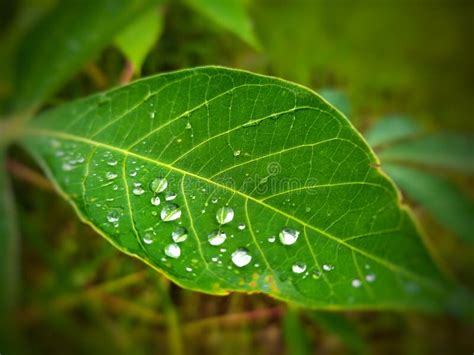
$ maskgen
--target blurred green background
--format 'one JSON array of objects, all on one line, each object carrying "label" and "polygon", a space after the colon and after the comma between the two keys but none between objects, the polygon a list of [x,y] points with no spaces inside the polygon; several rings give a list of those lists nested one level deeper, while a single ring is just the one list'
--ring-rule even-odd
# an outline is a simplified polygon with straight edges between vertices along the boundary
[{"label": "blurred green background", "polygon": [[[413,313],[361,312],[335,314],[294,309],[264,296],[235,294],[224,297],[213,297],[180,289],[140,262],[121,254],[77,219],[69,206],[58,196],[22,151],[13,148],[8,163],[16,198],[21,235],[21,286],[9,341],[14,344],[14,354],[110,354],[199,354],[203,352],[221,354],[342,354],[352,353],[391,354],[452,354],[471,353],[474,348],[472,323],[454,315],[427,316]],[[157,32],[140,72],[136,67],[134,77],[201,65],[216,64],[278,76],[307,86],[317,91],[342,93],[350,111],[349,118],[363,133],[383,116],[398,114],[408,117],[429,132],[457,131],[474,134],[474,63],[472,42],[474,37],[474,2],[467,0],[327,0],[264,0],[230,1],[242,5],[249,22],[248,32],[237,32],[211,14],[199,10],[199,0],[162,2],[157,8]],[[112,87],[131,78],[130,64],[117,45],[111,44],[85,65],[44,107],[51,106]],[[440,259],[456,280],[471,290],[474,285],[473,245],[441,225],[426,209],[407,197]],[[9,83],[9,48],[15,47],[15,40],[55,5],[53,0],[26,0],[22,1],[2,1],[0,15],[1,40],[0,51],[0,94],[2,99],[15,95]],[[457,183],[462,194],[473,201],[473,175],[453,173],[448,178]]]}]

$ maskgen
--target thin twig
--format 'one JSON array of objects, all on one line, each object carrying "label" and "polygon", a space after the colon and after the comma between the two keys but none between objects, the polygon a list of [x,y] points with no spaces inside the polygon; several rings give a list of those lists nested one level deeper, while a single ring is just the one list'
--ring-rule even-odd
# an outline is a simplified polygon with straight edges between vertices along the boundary
[{"label": "thin twig", "polygon": [[54,191],[53,184],[52,186],[51,182],[42,175],[36,171],[27,166],[26,166],[19,162],[15,160],[9,159],[7,162],[7,169],[14,177],[27,182],[33,185],[46,191]]}]

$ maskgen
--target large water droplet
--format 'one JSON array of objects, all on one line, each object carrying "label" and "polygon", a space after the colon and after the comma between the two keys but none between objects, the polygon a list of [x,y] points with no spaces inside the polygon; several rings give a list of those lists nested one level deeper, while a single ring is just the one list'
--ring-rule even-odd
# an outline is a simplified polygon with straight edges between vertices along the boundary
[{"label": "large water droplet", "polygon": [[216,246],[220,245],[224,243],[227,237],[227,236],[224,232],[217,230],[215,230],[208,235],[208,240],[211,245]]},{"label": "large water droplet", "polygon": [[116,178],[117,178],[118,174],[117,174],[113,172],[107,172],[106,175],[106,179],[108,180],[112,180]]},{"label": "large water droplet", "polygon": [[165,206],[164,206],[161,212],[160,216],[162,220],[166,222],[169,221],[173,221],[179,219],[181,215],[181,210],[178,205],[173,204],[169,204]]},{"label": "large water droplet", "polygon": [[216,213],[216,218],[218,223],[222,225],[225,224],[229,223],[233,220],[234,216],[234,212],[232,208],[227,206],[226,206],[219,208]]},{"label": "large water droplet", "polygon": [[296,263],[292,265],[292,270],[293,272],[298,274],[303,273],[306,269],[306,264],[299,262]]},{"label": "large water droplet", "polygon": [[165,200],[167,201],[171,201],[175,199],[177,195],[175,195],[177,194],[171,191],[167,191],[165,194]]},{"label": "large water droplet", "polygon": [[159,196],[153,196],[151,199],[151,204],[155,206],[156,206],[160,205],[161,201]]},{"label": "large water droplet", "polygon": [[282,244],[286,245],[290,245],[294,244],[297,240],[299,236],[299,231],[289,228],[284,228],[279,234],[279,238]]},{"label": "large water droplet", "polygon": [[184,242],[188,237],[188,233],[186,229],[182,227],[177,227],[172,233],[172,238],[175,243],[177,243]]},{"label": "large water droplet", "polygon": [[181,250],[178,244],[174,243],[170,244],[165,247],[165,254],[169,257],[174,258],[176,259],[177,257],[178,259],[181,254]]},{"label": "large water droplet", "polygon": [[252,261],[252,256],[250,255],[249,254],[248,250],[244,248],[239,248],[231,255],[232,261],[237,267],[241,267],[245,266],[250,263],[251,259]]},{"label": "large water droplet", "polygon": [[156,178],[152,180],[150,184],[150,188],[154,193],[158,193],[162,192],[167,188],[168,184],[168,182],[166,178]]},{"label": "large water droplet", "polygon": [[147,232],[143,235],[142,239],[145,244],[151,244],[155,241],[156,237],[156,235],[152,232]]},{"label": "large water droplet", "polygon": [[362,284],[360,280],[359,279],[356,279],[352,280],[352,287],[357,288],[359,288]]},{"label": "large water droplet", "polygon": [[115,223],[119,221],[120,216],[120,212],[118,210],[114,209],[112,210],[110,210],[107,214],[107,221],[111,223]]}]

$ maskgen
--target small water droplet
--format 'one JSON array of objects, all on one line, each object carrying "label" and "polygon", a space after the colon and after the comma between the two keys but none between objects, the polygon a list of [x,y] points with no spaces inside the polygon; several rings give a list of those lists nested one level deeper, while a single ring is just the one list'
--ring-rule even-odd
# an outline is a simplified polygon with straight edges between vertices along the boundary
[{"label": "small water droplet", "polygon": [[159,196],[153,196],[151,199],[151,204],[155,206],[156,206],[160,205],[161,201]]},{"label": "small water droplet", "polygon": [[73,169],[73,165],[72,165],[68,163],[63,163],[62,168],[65,171],[71,171]]},{"label": "small water droplet", "polygon": [[272,243],[275,242],[276,238],[275,236],[271,236],[269,237],[268,238],[268,242]]},{"label": "small water droplet", "polygon": [[251,262],[252,258],[247,249],[243,248],[238,248],[231,256],[232,261],[237,267],[241,267],[245,266]]},{"label": "small water droplet", "polygon": [[310,212],[311,211],[311,207],[306,207],[305,210],[306,212]]},{"label": "small water droplet", "polygon": [[371,282],[375,281],[376,277],[375,274],[368,274],[367,276],[366,274],[366,278],[365,276],[367,282]]},{"label": "small water droplet", "polygon": [[120,212],[118,210],[114,209],[112,210],[110,210],[107,215],[107,221],[111,223],[115,223],[119,221],[120,216]]},{"label": "small water droplet", "polygon": [[239,150],[235,150],[233,153],[234,156],[236,157],[240,155],[241,153],[241,151]]},{"label": "small water droplet", "polygon": [[166,222],[168,221],[172,221],[176,220],[180,218],[182,212],[178,205],[173,204],[169,204],[165,206],[164,206],[161,212],[160,216],[162,220]]},{"label": "small water droplet", "polygon": [[167,188],[168,184],[168,182],[166,178],[156,178],[152,180],[150,184],[150,188],[154,193],[158,193],[162,192]]},{"label": "small water droplet", "polygon": [[229,223],[233,220],[234,216],[234,212],[232,208],[227,206],[226,206],[219,208],[216,213],[216,218],[218,223],[222,225],[225,224]]},{"label": "small water droplet", "polygon": [[297,240],[299,236],[299,231],[289,228],[284,228],[279,234],[279,238],[282,244],[286,245],[290,245],[294,244]]},{"label": "small water droplet", "polygon": [[324,271],[330,271],[334,269],[334,266],[328,264],[324,264],[322,267]]},{"label": "small water droplet", "polygon": [[136,186],[138,187],[134,187],[132,191],[133,194],[138,196],[143,194],[146,191],[140,186]]},{"label": "small water droplet", "polygon": [[293,272],[298,274],[303,273],[306,269],[306,264],[299,262],[296,263],[292,265],[292,270]]},{"label": "small water droplet", "polygon": [[143,236],[142,238],[144,243],[147,244],[151,244],[155,241],[156,237],[156,235],[152,232],[146,232]]},{"label": "small water droplet", "polygon": [[246,227],[246,225],[242,223],[238,225],[238,229],[240,230],[244,230]]},{"label": "small water droplet", "polygon": [[167,201],[171,201],[175,199],[177,195],[175,195],[177,194],[171,191],[167,191],[165,194],[165,200]]},{"label": "small water droplet", "polygon": [[314,272],[312,276],[314,277],[312,278],[319,279],[320,275],[321,277],[321,272],[317,270],[315,271]]},{"label": "small water droplet", "polygon": [[132,171],[132,173],[131,171],[129,175],[132,177],[135,177],[137,175],[137,171]]},{"label": "small water droplet", "polygon": [[169,257],[174,258],[176,259],[177,257],[178,259],[181,254],[181,250],[178,244],[174,243],[170,244],[165,247],[165,254]]},{"label": "small water droplet", "polygon": [[211,199],[211,202],[214,204],[218,202],[218,199],[214,197],[214,198]]},{"label": "small water droplet", "polygon": [[185,128],[186,129],[191,129],[192,127],[191,123],[189,122],[187,122]]},{"label": "small water droplet", "polygon": [[185,228],[181,227],[177,227],[172,233],[172,238],[175,243],[177,243],[184,242],[188,237],[188,232]]},{"label": "small water droplet", "polygon": [[150,112],[149,115],[151,119],[152,117],[152,120],[155,116],[155,112]]},{"label": "small water droplet", "polygon": [[360,280],[359,279],[356,279],[352,280],[352,287],[357,288],[359,288],[362,284]]},{"label": "small water droplet", "polygon": [[220,245],[224,243],[227,237],[227,236],[224,232],[217,230],[215,230],[208,235],[208,240],[210,245],[216,246]]},{"label": "small water droplet", "polygon": [[190,267],[186,267],[185,270],[189,272],[192,272],[193,269]]},{"label": "small water droplet", "polygon": [[112,180],[116,178],[117,178],[118,174],[117,174],[113,172],[107,172],[106,175],[106,179],[108,180]]},{"label": "small water droplet", "polygon": [[116,166],[117,164],[117,160],[110,160],[106,163],[110,166]]}]

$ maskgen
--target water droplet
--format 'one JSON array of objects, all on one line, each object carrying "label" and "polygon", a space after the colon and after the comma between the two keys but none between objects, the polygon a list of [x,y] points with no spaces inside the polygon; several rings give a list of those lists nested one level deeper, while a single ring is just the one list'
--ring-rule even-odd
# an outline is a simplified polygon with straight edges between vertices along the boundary
[{"label": "water droplet", "polygon": [[294,244],[297,240],[299,236],[299,231],[289,228],[284,228],[279,234],[279,238],[282,244],[286,245],[290,245]]},{"label": "water droplet", "polygon": [[115,223],[119,221],[120,216],[120,212],[118,210],[114,209],[112,210],[110,210],[107,215],[107,221],[111,223]]},{"label": "water droplet", "polygon": [[117,164],[117,160],[110,160],[106,163],[110,166],[116,166]]},{"label": "water droplet", "polygon": [[233,220],[234,216],[234,212],[232,208],[230,207],[225,206],[220,208],[219,208],[216,213],[216,218],[218,223],[222,225],[225,224],[229,223]]},{"label": "water droplet", "polygon": [[179,258],[179,257],[181,254],[181,250],[178,244],[174,243],[173,243],[171,244],[170,244],[165,247],[165,251],[164,251],[167,256],[173,258]]},{"label": "water droplet", "polygon": [[185,270],[189,272],[192,272],[192,268],[190,267],[186,267]]},{"label": "water droplet", "polygon": [[160,215],[162,220],[166,222],[169,221],[173,221],[179,219],[181,215],[181,210],[177,205],[173,204],[169,204],[165,206],[164,206],[162,210]]},{"label": "water droplet", "polygon": [[146,232],[143,236],[142,238],[144,243],[147,244],[151,244],[155,241],[156,237],[156,235],[152,232]]},{"label": "water droplet", "polygon": [[167,188],[168,184],[168,182],[166,178],[156,178],[152,180],[150,184],[150,188],[154,193],[158,193],[162,192]]},{"label": "water droplet", "polygon": [[175,199],[177,195],[175,195],[177,194],[171,191],[167,191],[165,194],[165,200],[167,201],[171,201]]},{"label": "water droplet", "polygon": [[214,197],[214,198],[211,199],[211,202],[214,204],[218,202],[218,199]]},{"label": "water droplet", "polygon": [[62,168],[65,171],[70,171],[74,168],[73,167],[71,164],[67,163],[63,163]]},{"label": "water droplet", "polygon": [[275,242],[276,238],[275,236],[271,236],[269,237],[268,238],[268,242],[272,243]]},{"label": "water droplet", "polygon": [[238,225],[238,229],[240,230],[244,230],[246,227],[246,225],[242,223]]},{"label": "water droplet", "polygon": [[152,120],[155,116],[155,112],[150,112],[149,115],[151,119],[152,117]]},{"label": "water droplet", "polygon": [[244,248],[239,248],[231,255],[232,261],[237,267],[241,267],[245,266],[250,263],[251,259],[252,261],[252,256],[250,255],[249,254],[248,250]]},{"label": "water droplet", "polygon": [[160,205],[161,201],[159,196],[155,196],[151,198],[151,204],[155,206],[156,206]]},{"label": "water droplet", "polygon": [[298,274],[303,273],[306,269],[306,264],[300,262],[296,262],[298,263],[293,264],[292,269],[293,272]]},{"label": "water droplet", "polygon": [[139,196],[137,195],[141,195],[146,191],[140,186],[136,186],[138,187],[134,187],[134,189],[132,191],[133,194]]},{"label": "water droplet", "polygon": [[366,274],[366,278],[365,276],[367,282],[371,282],[375,281],[376,277],[375,274],[368,274],[367,276]]},{"label": "water droplet", "polygon": [[116,178],[117,178],[118,174],[117,174],[113,172],[107,172],[106,175],[106,179],[108,180],[112,180]]},{"label": "water droplet", "polygon": [[177,243],[184,242],[188,237],[188,232],[185,228],[181,227],[177,227],[172,233],[172,238],[175,243]]},{"label": "water droplet", "polygon": [[324,264],[322,267],[324,271],[330,271],[334,269],[334,266],[328,264]]},{"label": "water droplet", "polygon": [[311,211],[311,207],[306,207],[305,210],[306,212],[310,212]]},{"label": "water droplet", "polygon": [[360,280],[359,279],[356,279],[352,280],[352,287],[357,288],[359,288],[362,284]]},{"label": "water droplet", "polygon": [[208,240],[211,245],[216,246],[220,245],[224,243],[227,237],[227,236],[224,232],[217,230],[215,230],[208,235]]},{"label": "water droplet", "polygon": [[240,150],[235,150],[233,153],[233,155],[237,157],[238,156],[242,153],[241,152]]},{"label": "water droplet", "polygon": [[191,123],[189,122],[187,122],[185,128],[187,129],[191,129],[192,127]]},{"label": "water droplet", "polygon": [[321,272],[317,270],[315,271],[314,272],[312,276],[314,277],[312,278],[319,279],[320,275],[321,277]]},{"label": "water droplet", "polygon": [[132,177],[135,177],[137,175],[137,171],[132,171],[132,173],[131,171],[129,175]]}]

